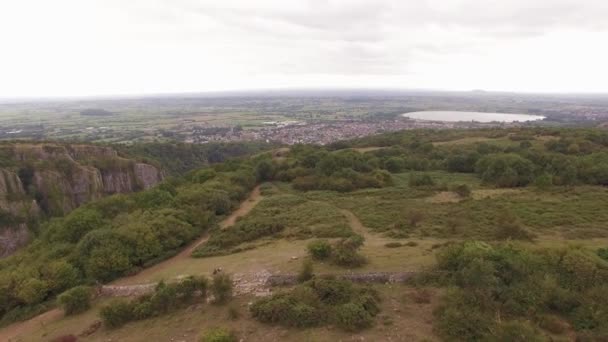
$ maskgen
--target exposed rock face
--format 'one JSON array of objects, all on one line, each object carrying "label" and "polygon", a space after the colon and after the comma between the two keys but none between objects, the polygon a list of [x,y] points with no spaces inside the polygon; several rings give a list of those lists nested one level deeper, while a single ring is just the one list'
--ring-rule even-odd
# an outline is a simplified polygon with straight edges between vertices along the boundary
[{"label": "exposed rock face", "polygon": [[158,169],[151,165],[142,163],[136,163],[134,167],[135,177],[136,179],[144,189],[148,189],[152,187],[158,183],[163,178],[161,173]]},{"label": "exposed rock face", "polygon": [[85,203],[114,193],[127,193],[147,189],[155,185],[163,179],[163,173],[154,166],[119,157],[116,151],[108,147],[88,145],[73,145],[16,143],[0,145],[0,151],[3,165],[0,169],[0,257],[8,255],[26,242],[29,236],[26,222],[33,217],[37,217],[41,211],[50,216],[63,215]]},{"label": "exposed rock face", "polygon": [[29,236],[30,236],[28,228],[26,224],[22,223],[14,227],[4,228],[0,229],[0,258],[5,257],[10,255],[16,251],[22,246],[26,244],[29,240]]}]

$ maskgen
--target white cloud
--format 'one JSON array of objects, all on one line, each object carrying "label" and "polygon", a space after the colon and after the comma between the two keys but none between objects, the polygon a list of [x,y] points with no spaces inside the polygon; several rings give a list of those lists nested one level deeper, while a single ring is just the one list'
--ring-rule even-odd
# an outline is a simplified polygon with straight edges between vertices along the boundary
[{"label": "white cloud", "polygon": [[601,0],[425,0],[413,1],[385,0],[292,0],[213,0],[8,0],[0,3],[0,97],[142,93],[285,87],[382,87],[460,89],[477,88],[522,91],[608,91],[607,49],[602,42],[608,41],[608,2]]}]

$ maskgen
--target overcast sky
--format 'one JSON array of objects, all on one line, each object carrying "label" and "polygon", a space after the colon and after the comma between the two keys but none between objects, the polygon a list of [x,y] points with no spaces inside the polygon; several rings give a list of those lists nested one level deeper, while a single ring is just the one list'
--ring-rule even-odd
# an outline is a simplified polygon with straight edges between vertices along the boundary
[{"label": "overcast sky", "polygon": [[608,0],[602,0],[208,0],[0,0],[0,97],[31,96],[66,96],[207,91],[241,89],[334,87],[468,90],[477,89],[537,92],[608,92]]}]

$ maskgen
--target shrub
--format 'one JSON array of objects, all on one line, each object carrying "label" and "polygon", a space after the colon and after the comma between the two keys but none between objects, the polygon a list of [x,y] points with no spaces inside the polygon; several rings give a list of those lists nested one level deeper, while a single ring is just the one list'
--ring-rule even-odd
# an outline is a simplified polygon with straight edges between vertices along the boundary
[{"label": "shrub", "polygon": [[58,297],[58,302],[62,307],[66,315],[70,315],[80,313],[85,311],[90,308],[90,304],[92,291],[90,287],[84,286],[77,286],[66,291],[59,296]]},{"label": "shrub", "polygon": [[127,300],[121,299],[116,299],[108,304],[101,308],[100,312],[100,316],[104,324],[109,328],[117,328],[121,326],[134,319],[133,307]]},{"label": "shrub", "polygon": [[110,303],[101,310],[100,315],[105,324],[109,327],[118,327],[132,320],[141,320],[165,314],[180,307],[190,304],[194,297],[200,298],[204,298],[206,294],[207,283],[207,279],[203,277],[196,277],[190,276],[176,283],[172,283],[168,284],[161,282],[157,285],[153,293],[139,297],[131,301],[119,300]]},{"label": "shrub", "polygon": [[323,303],[331,305],[342,304],[348,302],[352,297],[354,293],[353,284],[350,282],[333,278],[321,278],[312,280],[309,285]]},{"label": "shrub", "polygon": [[371,326],[373,322],[373,317],[361,304],[357,303],[348,303],[341,305],[336,308],[336,317],[335,319],[338,326],[343,329],[349,331],[356,331]]},{"label": "shrub", "polygon": [[386,243],[384,246],[388,248],[396,248],[404,246],[399,242],[389,242],[390,243]]},{"label": "shrub", "polygon": [[380,312],[378,295],[374,290],[358,287],[349,282],[332,278],[330,279],[315,279],[299,286],[287,292],[278,293],[270,297],[263,298],[253,303],[250,308],[253,317],[261,322],[296,327],[309,327],[322,325],[330,323],[334,323],[346,330],[358,330],[370,326],[373,318]]},{"label": "shrub", "polygon": [[414,241],[410,241],[406,243],[405,246],[412,247],[418,246],[418,243]]},{"label": "shrub", "polygon": [[313,278],[313,264],[311,260],[309,259],[305,259],[302,264],[302,266],[299,274],[298,275],[298,281],[300,282],[304,282],[309,280]]},{"label": "shrub", "polygon": [[432,179],[430,175],[426,174],[411,174],[409,180],[409,186],[413,187],[424,186],[431,186],[435,185],[435,181]]},{"label": "shrub", "polygon": [[332,251],[332,247],[327,240],[317,240],[310,242],[307,246],[308,251],[312,258],[316,260],[324,260],[330,257]]},{"label": "shrub", "polygon": [[200,340],[202,342],[236,342],[237,340],[235,333],[225,328],[217,327],[219,328],[213,328],[208,331],[204,333]]},{"label": "shrub", "polygon": [[340,266],[355,267],[359,267],[363,265],[367,262],[366,258],[358,253],[358,249],[360,248],[363,243],[363,237],[356,235],[349,238],[339,240],[332,248],[332,252],[331,259],[332,263]]},{"label": "shrub", "polygon": [[214,302],[218,304],[224,304],[232,298],[233,289],[233,285],[232,278],[227,274],[223,273],[219,273],[215,275],[214,274],[211,286],[211,290],[214,297]]},{"label": "shrub", "polygon": [[434,327],[445,340],[464,341],[476,341],[483,340],[485,336],[495,329],[495,323],[492,316],[482,311],[468,303],[461,291],[455,291],[447,295],[444,299],[445,303],[438,308],[435,312],[436,319],[434,323]]}]

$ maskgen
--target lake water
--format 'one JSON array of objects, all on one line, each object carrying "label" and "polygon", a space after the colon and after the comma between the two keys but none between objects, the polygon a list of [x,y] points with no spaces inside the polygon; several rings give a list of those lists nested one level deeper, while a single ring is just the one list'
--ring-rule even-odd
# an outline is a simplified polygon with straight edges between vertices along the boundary
[{"label": "lake water", "polygon": [[504,122],[508,123],[513,122],[535,121],[544,119],[545,117],[536,115],[518,114],[495,113],[475,112],[453,111],[422,111],[420,112],[411,112],[402,114],[403,117],[408,117],[412,119],[435,121],[458,122],[469,122],[473,121],[482,123],[495,122]]}]

